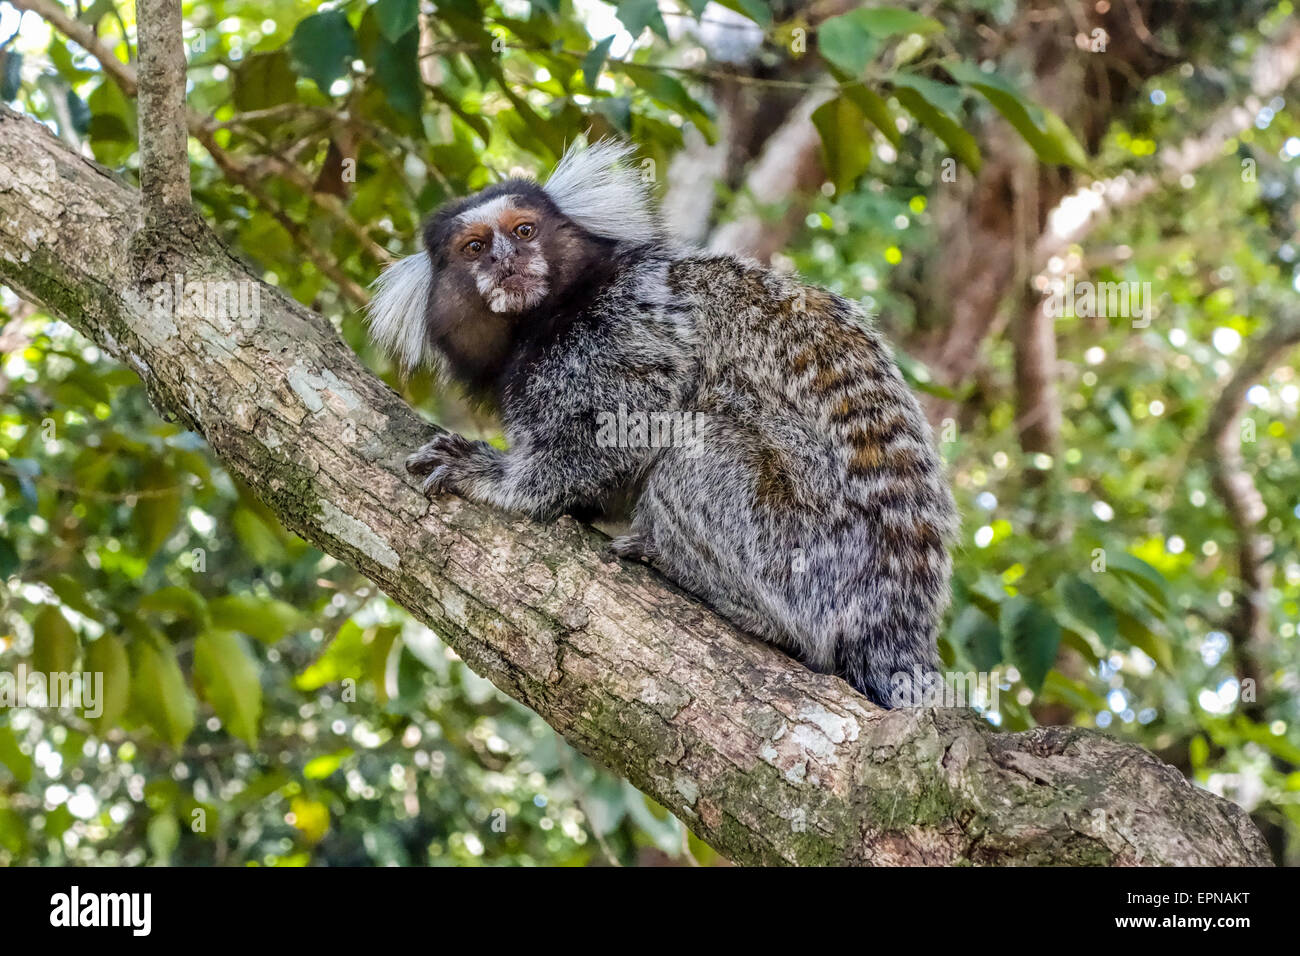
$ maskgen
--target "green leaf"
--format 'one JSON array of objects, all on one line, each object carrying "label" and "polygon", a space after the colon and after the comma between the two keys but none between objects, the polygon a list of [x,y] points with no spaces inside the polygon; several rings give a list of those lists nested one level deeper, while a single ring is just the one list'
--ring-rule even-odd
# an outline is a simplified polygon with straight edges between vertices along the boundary
[{"label": "green leaf", "polygon": [[896,74],[892,79],[894,86],[894,93],[901,105],[921,123],[937,135],[963,164],[977,174],[983,162],[973,136],[964,129],[949,115],[934,105],[934,101],[947,98],[948,94],[942,93],[943,85],[912,74]]},{"label": "green leaf", "polygon": [[126,712],[130,698],[130,672],[128,656],[124,644],[112,635],[104,634],[89,644],[86,652],[85,669],[93,675],[100,675],[101,680],[98,704],[99,716],[86,718],[96,721],[99,728],[104,729],[116,726]]},{"label": "green leaf", "polygon": [[206,624],[209,614],[207,606],[202,595],[192,589],[171,584],[140,598],[136,606],[138,610],[155,613],[167,618],[193,621],[201,626]]},{"label": "green leaf", "polygon": [[178,822],[171,812],[165,811],[155,815],[151,818],[147,827],[146,839],[155,860],[160,865],[168,865],[179,842],[180,831]]},{"label": "green leaf", "polygon": [[42,605],[33,621],[34,644],[31,657],[32,668],[46,675],[71,673],[74,669],[79,649],[77,634],[59,609],[52,605]]},{"label": "green leaf", "polygon": [[901,7],[861,7],[844,16],[852,17],[868,34],[882,38],[914,33],[923,35],[942,31],[942,23],[932,18]]},{"label": "green leaf", "polygon": [[255,53],[245,58],[233,73],[233,103],[239,111],[252,111],[265,109],[297,100],[297,75],[285,50],[279,50],[269,53]]},{"label": "green leaf", "polygon": [[141,553],[144,558],[151,558],[169,537],[179,518],[182,504],[182,491],[175,473],[165,465],[151,461],[145,468],[141,491],[147,492],[138,497],[134,512],[134,524],[140,540]]},{"label": "green leaf", "polygon": [[21,565],[21,561],[17,552],[8,538],[0,538],[0,582],[16,572]]},{"label": "green leaf", "polygon": [[1159,609],[1166,611],[1169,607],[1168,585],[1164,578],[1156,569],[1146,562],[1126,552],[1120,552],[1114,555],[1107,555],[1107,571],[1113,572],[1134,584],[1152,600]]},{"label": "green leaf", "polygon": [[286,602],[269,598],[265,599],[246,594],[221,596],[212,600],[208,606],[213,626],[223,629],[238,631],[267,644],[274,644],[302,624],[302,616],[298,610]]},{"label": "green leaf", "polygon": [[328,778],[340,767],[343,761],[352,755],[354,751],[350,748],[346,748],[333,753],[320,755],[307,762],[303,769],[303,776],[309,780],[319,780]]},{"label": "green leaf", "polygon": [[424,85],[419,72],[418,53],[419,37],[417,32],[410,31],[395,42],[380,41],[378,52],[370,61],[375,71],[376,81],[385,94],[389,104],[395,112],[409,117],[418,122],[422,110]]},{"label": "green leaf", "polygon": [[701,105],[693,98],[679,81],[664,73],[647,67],[625,63],[620,66],[625,75],[645,93],[662,105],[683,115],[693,123],[708,143],[712,144],[716,139],[713,121]]},{"label": "green leaf", "polygon": [[85,616],[95,619],[99,619],[99,613],[93,604],[88,601],[85,594],[85,586],[70,575],[64,573],[48,578],[45,582],[64,605]]},{"label": "green leaf", "polygon": [[823,57],[850,77],[856,80],[862,76],[883,45],[881,41],[869,35],[847,14],[826,21],[819,29],[817,36],[817,47]]},{"label": "green leaf", "polygon": [[1118,621],[1113,607],[1092,584],[1077,575],[1069,575],[1059,580],[1058,589],[1064,605],[1081,623],[1092,629],[1106,648],[1113,648],[1117,635]]},{"label": "green leaf", "polygon": [[128,100],[115,83],[105,80],[90,93],[87,100],[92,112],[88,133],[93,151],[97,160],[108,166],[121,166],[134,151],[136,140],[136,113],[133,101]]},{"label": "green leaf", "polygon": [[634,38],[639,37],[647,27],[666,40],[669,38],[666,26],[659,9],[658,0],[619,0],[617,7],[617,16]]},{"label": "green leaf", "polygon": [[380,31],[390,43],[395,43],[408,32],[412,30],[418,22],[419,0],[377,0],[374,9]]},{"label": "green leaf", "polygon": [[97,25],[100,19],[112,12],[114,8],[114,0],[97,0],[83,10],[78,19],[81,23],[93,27]]},{"label": "green leaf", "polygon": [[1054,664],[1062,635],[1061,627],[1047,610],[1037,603],[1021,597],[1014,597],[1003,605],[1001,623],[1014,661],[1020,670],[1023,681],[1034,693],[1038,692]]},{"label": "green leaf", "polygon": [[838,96],[814,110],[811,119],[820,136],[826,171],[839,192],[847,191],[868,168],[872,157],[870,136],[862,112],[846,97]]},{"label": "green leaf", "polygon": [[585,83],[589,90],[596,92],[599,77],[609,53],[615,35],[610,35],[591,49],[583,59],[581,67]]},{"label": "green leaf", "polygon": [[1106,700],[1083,683],[1069,678],[1054,670],[1047,675],[1043,685],[1041,697],[1046,701],[1058,701],[1064,703],[1077,710],[1092,712],[1106,710]]},{"label": "green leaf", "polygon": [[848,97],[864,115],[886,138],[896,148],[901,146],[902,138],[893,114],[885,100],[878,93],[861,83],[856,83],[842,88],[842,95]]},{"label": "green leaf", "polygon": [[1079,168],[1087,167],[1087,158],[1082,147],[1067,126],[1053,113],[1027,101],[1009,81],[994,73],[983,71],[973,64],[962,62],[944,62],[943,67],[955,80],[979,91],[1022,136],[1043,162],[1055,165],[1067,165]]},{"label": "green leaf", "polygon": [[316,82],[322,93],[329,97],[329,86],[348,72],[350,61],[357,56],[358,48],[355,32],[343,11],[335,10],[311,15],[300,22],[293,33],[289,45],[290,52],[301,73]]},{"label": "green leaf", "polygon": [[134,705],[157,734],[174,747],[178,747],[192,731],[195,721],[195,707],[193,698],[171,647],[156,638],[134,640],[131,650],[131,698]]},{"label": "green leaf", "polygon": [[257,513],[247,507],[239,507],[231,517],[236,536],[254,561],[259,564],[269,565],[283,559],[284,549],[278,535]]},{"label": "green leaf", "polygon": [[[716,0],[722,6],[744,15],[760,26],[767,27],[772,21],[772,12],[768,3],[763,0]],[[701,16],[708,4],[708,0],[688,0],[691,11],[697,18]]]},{"label": "green leaf", "polygon": [[11,728],[6,726],[0,726],[0,764],[4,765],[17,783],[24,786],[31,781],[34,765],[32,757],[22,752],[17,736]]},{"label": "green leaf", "polygon": [[818,29],[817,46],[823,57],[853,78],[860,78],[889,38],[910,33],[926,34],[941,30],[941,24],[931,18],[905,9],[883,7],[857,8],[856,10],[824,21]]},{"label": "green leaf", "polygon": [[1062,641],[1064,645],[1073,649],[1092,666],[1096,667],[1100,662],[1100,658],[1085,636],[1072,628],[1064,627]]},{"label": "green leaf", "polygon": [[196,639],[194,654],[195,673],[204,698],[212,705],[217,715],[232,734],[253,746],[257,744],[257,731],[262,709],[262,693],[257,662],[240,636],[226,630],[209,630]]},{"label": "green leaf", "polygon": [[65,832],[76,822],[65,802],[61,803],[46,814],[45,819],[44,832],[47,837],[54,840],[60,840]]},{"label": "green leaf", "polygon": [[956,616],[949,635],[950,640],[962,649],[967,659],[980,671],[990,671],[1002,661],[1002,634],[996,622],[975,606],[968,605]]},{"label": "green leaf", "polygon": [[297,689],[310,691],[346,678],[351,678],[359,681],[363,675],[368,651],[366,631],[349,618],[341,627],[319,658],[301,673],[295,680]]}]

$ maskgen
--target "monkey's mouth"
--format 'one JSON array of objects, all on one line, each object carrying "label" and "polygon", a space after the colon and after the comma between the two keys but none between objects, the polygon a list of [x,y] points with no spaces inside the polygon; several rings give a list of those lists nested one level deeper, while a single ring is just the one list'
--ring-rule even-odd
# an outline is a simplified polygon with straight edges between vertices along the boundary
[{"label": "monkey's mouth", "polygon": [[547,289],[545,280],[536,276],[515,273],[497,280],[485,294],[485,300],[492,311],[500,313],[517,312],[524,311],[538,304],[545,296]]}]

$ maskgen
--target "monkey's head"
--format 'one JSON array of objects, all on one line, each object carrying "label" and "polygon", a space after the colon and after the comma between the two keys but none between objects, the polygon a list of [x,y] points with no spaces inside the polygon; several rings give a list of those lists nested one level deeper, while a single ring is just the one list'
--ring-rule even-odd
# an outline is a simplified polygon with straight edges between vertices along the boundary
[{"label": "monkey's head", "polygon": [[368,310],[372,337],[408,370],[431,361],[449,363],[462,377],[475,375],[496,361],[528,324],[541,322],[609,259],[617,245],[650,243],[660,236],[646,180],[627,162],[631,147],[604,140],[586,148],[571,148],[544,185],[520,178],[497,183],[472,196],[449,203],[432,216],[424,228],[425,252],[399,260],[381,275]]},{"label": "monkey's head", "polygon": [[539,185],[524,180],[509,180],[486,189],[472,197],[446,205],[431,218],[425,228],[425,244],[434,275],[430,314],[437,331],[478,317],[483,310],[503,316],[520,316],[566,290],[604,243],[564,215]]}]

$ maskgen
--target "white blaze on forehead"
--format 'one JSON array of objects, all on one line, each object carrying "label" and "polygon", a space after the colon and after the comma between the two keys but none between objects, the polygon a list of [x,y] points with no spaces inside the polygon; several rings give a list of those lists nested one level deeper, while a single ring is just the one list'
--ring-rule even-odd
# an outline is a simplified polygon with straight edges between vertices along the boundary
[{"label": "white blaze on forehead", "polygon": [[456,221],[464,225],[479,224],[485,224],[495,228],[501,215],[505,210],[513,207],[514,201],[520,198],[516,195],[511,194],[496,197],[480,205],[476,206],[461,213],[456,217]]}]

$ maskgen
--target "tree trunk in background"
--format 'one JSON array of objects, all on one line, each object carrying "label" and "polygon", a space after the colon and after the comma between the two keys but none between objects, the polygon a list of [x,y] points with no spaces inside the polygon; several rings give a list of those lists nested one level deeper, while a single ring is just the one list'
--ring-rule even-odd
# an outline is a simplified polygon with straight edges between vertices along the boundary
[{"label": "tree trunk in background", "polygon": [[472,668],[543,717],[570,742],[662,803],[719,852],[740,863],[853,863],[1262,864],[1269,858],[1258,832],[1242,809],[1195,787],[1143,749],[1089,730],[1050,728],[1000,735],[971,711],[952,709],[877,710],[836,678],[811,673],[779,652],[741,634],[646,569],[610,559],[599,536],[567,519],[544,526],[452,498],[427,503],[402,467],[405,454],[429,438],[432,429],[362,365],[325,319],[259,282],[261,312],[251,321],[154,310],[149,290],[162,281],[257,282],[200,223],[178,228],[168,244],[131,248],[141,217],[138,194],[58,143],[44,126],[0,108],[0,280],[70,323],[139,374],[157,408],[204,436],[231,472],[246,482],[291,529],[372,579],[415,617],[436,629]]}]

